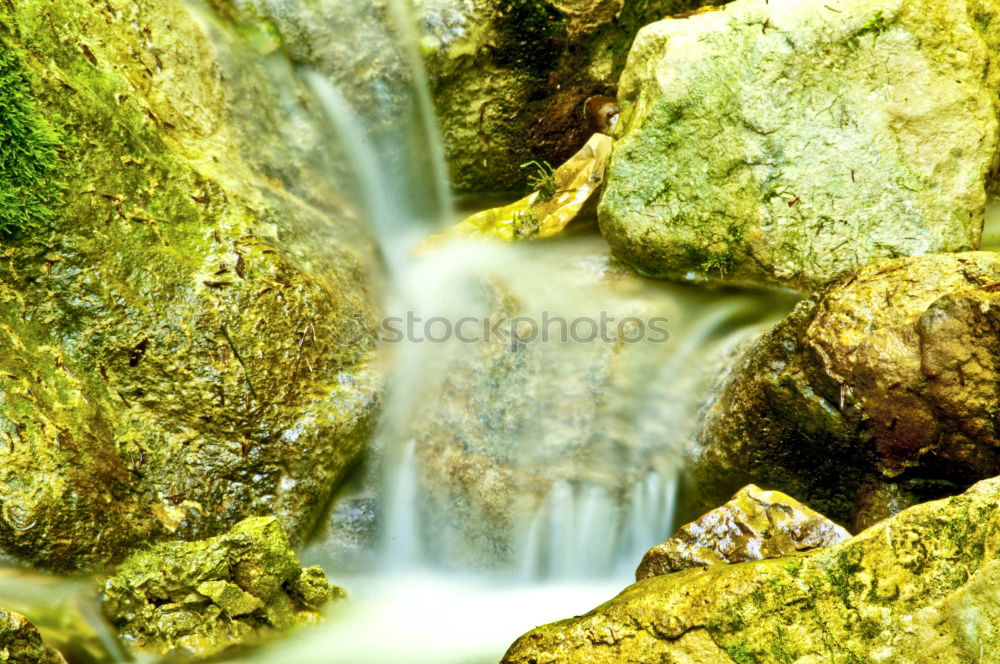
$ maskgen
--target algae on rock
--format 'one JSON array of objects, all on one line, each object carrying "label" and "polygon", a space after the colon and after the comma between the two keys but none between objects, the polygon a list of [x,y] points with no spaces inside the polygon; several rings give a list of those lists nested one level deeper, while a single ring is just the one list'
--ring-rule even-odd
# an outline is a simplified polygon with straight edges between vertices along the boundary
[{"label": "algae on rock", "polygon": [[206,657],[238,644],[251,644],[277,631],[320,620],[319,610],[330,600],[345,596],[342,590],[329,584],[319,567],[302,569],[279,522],[273,517],[257,517],[242,521],[225,534],[204,541],[163,543],[129,557],[104,585],[103,610],[128,644],[137,651],[161,655]]},{"label": "algae on rock", "polygon": [[[787,319],[763,337],[743,356],[703,414],[692,466],[700,508],[711,507],[750,481],[792,494],[840,523],[868,526],[880,500],[885,503],[940,497],[978,480],[1000,474],[1000,444],[995,420],[1000,388],[1000,255],[984,251],[897,259],[868,266],[801,303]],[[898,485],[900,492],[884,491],[886,484]]]},{"label": "algae on rock", "polygon": [[520,638],[507,652],[502,664],[733,664],[814,664],[877,661],[917,664],[1000,663],[1000,478],[983,481],[962,495],[913,507],[836,546],[792,557],[687,570],[640,581],[610,601],[581,616],[537,628]]},{"label": "algae on rock", "polygon": [[663,278],[777,285],[809,291],[835,276],[878,259],[978,248],[984,215],[986,178],[997,152],[996,74],[990,72],[991,53],[966,0],[808,0],[792,3],[740,0],[714,12],[647,25],[636,38],[620,83],[621,114],[599,214],[600,227],[618,256],[646,274]]},{"label": "algae on rock", "polygon": [[[337,481],[359,455],[368,434],[379,387],[372,365],[373,334],[359,328],[355,345],[341,344],[344,321],[373,314],[372,252],[356,217],[334,196],[318,204],[316,170],[294,144],[280,149],[280,106],[249,118],[232,86],[253,86],[259,99],[278,99],[277,87],[266,70],[229,71],[237,40],[216,39],[182,2],[21,2],[0,6],[0,40],[22,66],[12,80],[27,81],[38,120],[60,130],[59,163],[51,177],[66,182],[49,218],[40,214],[30,230],[3,238],[0,280],[0,549],[39,566],[68,570],[101,568],[151,539],[208,537],[251,515],[278,514],[296,542],[311,531]],[[319,228],[324,242],[307,242],[304,228]]]}]

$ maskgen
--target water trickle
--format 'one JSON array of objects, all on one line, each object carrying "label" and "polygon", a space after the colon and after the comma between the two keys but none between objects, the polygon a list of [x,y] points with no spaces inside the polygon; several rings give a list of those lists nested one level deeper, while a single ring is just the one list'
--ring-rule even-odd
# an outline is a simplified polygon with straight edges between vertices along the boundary
[{"label": "water trickle", "polygon": [[986,250],[995,251],[1000,250],[1000,201],[993,201],[987,204],[982,240],[982,249]]}]

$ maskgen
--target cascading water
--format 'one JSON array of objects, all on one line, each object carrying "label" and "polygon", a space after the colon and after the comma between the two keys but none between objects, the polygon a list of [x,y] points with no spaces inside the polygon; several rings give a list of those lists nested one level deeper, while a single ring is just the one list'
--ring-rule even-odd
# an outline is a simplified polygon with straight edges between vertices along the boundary
[{"label": "cascading water", "polygon": [[[327,625],[282,648],[281,660],[368,663],[496,661],[511,638],[529,628],[599,601],[627,585],[643,552],[672,533],[684,449],[691,436],[696,413],[726,355],[786,312],[792,298],[760,293],[706,292],[636,278],[609,259],[606,245],[593,231],[534,246],[499,246],[468,242],[414,255],[414,243],[453,220],[441,191],[443,179],[413,186],[416,171],[430,180],[442,173],[436,135],[426,124],[408,122],[405,132],[425,132],[422,137],[400,136],[398,126],[386,133],[385,117],[410,117],[409,108],[423,108],[429,97],[399,2],[386,25],[354,26],[356,33],[389,35],[382,44],[399,47],[389,60],[408,63],[401,81],[383,82],[379,109],[352,107],[350,83],[338,78],[330,61],[304,75],[337,137],[336,153],[349,154],[360,207],[367,212],[391,274],[386,319],[456,322],[466,316],[480,321],[502,313],[537,321],[547,316],[573,321],[609,313],[619,320],[627,316],[669,318],[669,339],[662,343],[615,344],[602,340],[509,340],[481,342],[410,340],[385,346],[392,365],[383,417],[373,455],[352,496],[373,502],[378,530],[370,548],[348,562],[321,539],[304,554],[304,561],[323,564],[353,600],[336,608]],[[355,12],[351,21],[371,20],[388,14]],[[428,206],[415,191],[422,191],[441,203]],[[432,329],[417,326],[416,332],[425,338]]]},{"label": "cascading water", "polygon": [[[697,410],[729,352],[786,313],[792,299],[770,293],[708,292],[641,279],[611,260],[605,242],[592,229],[551,242],[509,246],[466,242],[415,255],[414,245],[455,220],[415,36],[404,1],[360,2],[346,10],[337,2],[297,3],[269,0],[261,4],[284,32],[294,32],[312,47],[292,65],[279,53],[268,55],[288,86],[285,97],[309,94],[309,106],[329,130],[330,188],[363,214],[376,239],[389,276],[384,315],[398,319],[483,320],[502,314],[538,321],[547,316],[573,322],[601,316],[668,319],[668,336],[655,343],[626,343],[601,339],[507,339],[473,343],[404,341],[384,347],[390,369],[381,425],[366,467],[338,499],[341,505],[359,497],[366,508],[347,512],[372,517],[359,528],[374,528],[349,560],[337,547],[336,536],[320,537],[301,555],[304,564],[321,564],[352,599],[332,606],[327,623],[252,656],[252,661],[370,664],[471,664],[497,661],[510,641],[527,629],[602,601],[628,584],[644,551],[667,537],[673,529],[685,447],[691,436]],[[89,643],[108,642],[98,619]],[[323,30],[349,36],[349,40],[325,40]],[[78,598],[79,588],[68,584],[63,595]]]},{"label": "cascading water", "polygon": [[[645,280],[614,264],[602,239],[594,231],[575,233],[551,242],[504,246],[467,242],[414,256],[415,243],[454,220],[415,31],[403,0],[310,3],[268,0],[261,3],[284,30],[299,31],[313,46],[310,56],[281,64],[304,85],[333,136],[328,148],[340,168],[330,178],[352,195],[376,237],[390,277],[385,316],[398,319],[480,320],[501,313],[537,321],[547,315],[570,321],[597,318],[603,311],[617,318],[668,318],[669,338],[653,343],[524,339],[466,343],[458,339],[386,344],[391,367],[382,421],[369,463],[339,501],[363,500],[374,508],[354,511],[372,517],[360,526],[377,530],[350,560],[333,546],[335,537],[321,537],[302,555],[304,564],[321,563],[352,598],[331,608],[328,623],[253,656],[257,662],[341,662],[353,664],[482,663],[498,661],[506,645],[529,628],[599,603],[627,585],[644,551],[672,533],[683,480],[683,460],[700,408],[731,353],[788,312],[794,298],[780,293],[708,291]],[[97,617],[96,600],[77,582],[18,576],[13,583],[0,578],[0,604],[33,614],[48,639],[64,644],[66,616],[78,613],[76,640],[117,660],[120,653]],[[990,208],[984,246],[1000,247],[1000,207]],[[375,76],[357,76],[358,64],[368,58]],[[323,30],[348,36],[338,41],[324,38]]]}]

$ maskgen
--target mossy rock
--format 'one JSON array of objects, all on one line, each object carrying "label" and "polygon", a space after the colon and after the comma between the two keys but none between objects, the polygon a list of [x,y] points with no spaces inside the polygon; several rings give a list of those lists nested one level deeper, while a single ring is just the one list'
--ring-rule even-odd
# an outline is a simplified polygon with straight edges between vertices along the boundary
[{"label": "mossy rock", "polygon": [[734,284],[775,285],[810,293],[834,277],[875,261],[903,256],[974,250],[980,246],[988,180],[998,152],[995,53],[988,43],[996,37],[965,1],[901,0],[846,0],[834,7],[823,0],[790,3],[738,0],[717,11],[647,25],[637,35],[619,86],[620,121],[598,215],[601,229],[617,256],[643,273],[665,279]]},{"label": "mossy rock", "polygon": [[164,543],[132,555],[103,585],[103,607],[106,615],[128,645],[137,652],[176,657],[205,657],[239,645],[251,645],[277,632],[321,620],[317,611],[330,601],[345,595],[341,589],[331,586],[320,567],[302,569],[279,522],[273,518],[252,518],[242,521],[225,534],[204,541]]},{"label": "mossy rock", "polygon": [[849,664],[872,661],[906,662],[910,664],[994,664],[1000,660],[1000,604],[996,589],[1000,576],[1000,478],[981,482],[962,495],[913,507],[836,546],[792,557],[692,569],[639,581],[608,602],[580,616],[534,629],[514,643],[502,660],[502,664],[793,664]]},{"label": "mossy rock", "polygon": [[[373,266],[356,217],[336,203],[321,212],[289,183],[297,172],[310,182],[302,155],[290,148],[269,154],[280,131],[266,132],[255,147],[234,87],[252,79],[262,95],[269,92],[265,67],[239,76],[227,70],[226,49],[181,2],[22,2],[0,6],[0,43],[18,86],[4,95],[24,93],[22,144],[46,157],[44,179],[61,183],[59,196],[44,198],[52,213],[27,210],[28,223],[4,236],[0,274],[0,443],[0,548],[38,566],[60,569],[90,569],[122,558],[131,548],[154,539],[207,537],[250,515],[278,514],[295,542],[306,536],[319,518],[334,486],[364,448],[378,394],[378,377],[371,367],[373,337],[365,328],[344,329],[357,312],[374,320],[370,276]],[[325,224],[325,242],[309,244],[297,229]],[[0,166],[4,186],[22,186]],[[48,144],[58,135],[54,163]],[[8,207],[0,216],[21,213]]]},{"label": "mossy rock", "polygon": [[21,614],[0,608],[0,662],[15,664],[65,664],[65,659],[56,651],[46,645],[36,627]]}]

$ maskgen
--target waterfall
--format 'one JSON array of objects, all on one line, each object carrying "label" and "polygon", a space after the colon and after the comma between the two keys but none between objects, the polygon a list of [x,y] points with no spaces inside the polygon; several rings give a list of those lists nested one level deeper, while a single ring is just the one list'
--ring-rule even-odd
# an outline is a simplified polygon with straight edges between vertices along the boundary
[{"label": "waterfall", "polygon": [[[431,96],[406,0],[313,1],[259,0],[254,4],[290,38],[283,49],[261,55],[235,50],[226,57],[262,57],[270,60],[288,123],[258,151],[248,145],[255,167],[275,144],[292,143],[310,183],[284,182],[289,194],[322,212],[356,211],[378,243],[388,280],[383,312],[387,320],[484,321],[501,314],[539,323],[549,317],[569,324],[601,318],[669,321],[669,334],[656,342],[632,343],[615,338],[464,341],[453,334],[447,341],[411,340],[383,345],[389,377],[381,418],[367,465],[336,500],[363,498],[376,514],[366,546],[349,565],[321,534],[300,556],[305,564],[322,564],[333,582],[346,588],[352,600],[332,606],[328,623],[242,661],[389,664],[477,664],[495,661],[516,634],[604,599],[629,584],[643,553],[674,531],[683,461],[699,408],[728,356],[788,311],[793,298],[771,293],[711,292],[644,279],[618,264],[597,232],[570,233],[556,241],[505,245],[475,242],[454,243],[424,255],[413,255],[415,244],[455,220]],[[243,121],[254,127],[255,99],[243,100]],[[193,0],[208,17],[210,4]]]},{"label": "waterfall", "polygon": [[356,201],[376,234],[390,272],[399,268],[407,250],[450,217],[452,205],[443,153],[411,8],[407,0],[376,0],[349,4],[333,0],[307,4],[286,0],[265,0],[262,4],[281,30],[290,32],[309,47],[297,65],[299,77],[307,84],[332,132],[332,151],[351,170]]},{"label": "waterfall", "polygon": [[[548,313],[570,322],[610,313],[619,318],[660,316],[671,320],[669,341],[658,345],[561,342],[498,344],[403,342],[383,349],[391,360],[387,394],[365,488],[377,508],[375,549],[365,556],[369,574],[433,574],[458,567],[486,579],[501,577],[522,584],[627,580],[644,551],[671,534],[682,460],[698,406],[710,387],[713,366],[742,340],[782,315],[785,305],[774,306],[770,296],[702,292],[628,276],[609,260],[606,244],[594,234],[535,246],[453,245],[421,258],[413,255],[412,246],[453,219],[443,154],[410,6],[406,0],[315,1],[262,0],[256,5],[285,38],[284,50],[266,55],[288,87],[286,98],[305,95],[308,107],[324,128],[330,179],[365,217],[383,256],[390,282],[384,310],[386,317],[455,320],[495,316],[501,298],[517,302],[517,314],[537,320]],[[318,542],[309,554],[335,570],[339,561]]]}]

